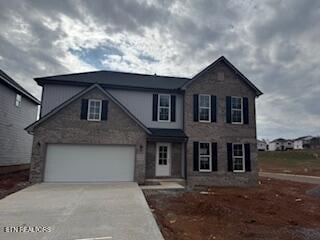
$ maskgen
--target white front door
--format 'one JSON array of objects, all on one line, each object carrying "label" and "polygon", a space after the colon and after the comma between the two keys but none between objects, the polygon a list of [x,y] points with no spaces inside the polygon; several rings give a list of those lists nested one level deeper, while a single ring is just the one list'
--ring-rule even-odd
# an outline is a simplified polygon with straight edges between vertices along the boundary
[{"label": "white front door", "polygon": [[156,152],[156,176],[170,176],[171,174],[171,170],[170,172],[171,166],[171,147],[170,143],[157,143]]}]

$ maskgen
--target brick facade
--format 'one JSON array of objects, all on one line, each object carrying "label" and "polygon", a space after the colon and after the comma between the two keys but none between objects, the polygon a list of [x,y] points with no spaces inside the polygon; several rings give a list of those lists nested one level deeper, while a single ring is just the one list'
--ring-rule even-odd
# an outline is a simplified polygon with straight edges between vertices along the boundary
[{"label": "brick facade", "polygon": [[[253,185],[257,183],[257,177],[256,134],[255,105],[255,92],[250,88],[231,71],[229,67],[222,62],[220,62],[212,69],[201,76],[189,85],[185,92],[185,102],[184,110],[186,108],[184,122],[186,135],[190,138],[187,144],[187,182],[189,186],[200,185],[233,185],[237,186],[248,185]],[[193,171],[193,141],[199,141],[217,142],[218,150],[218,171],[206,173]],[[240,173],[228,172],[227,167],[227,143],[249,143],[251,151],[251,172]],[[217,122],[206,123],[193,121],[193,94],[204,94],[215,95],[217,98]],[[233,96],[248,97],[249,101],[249,125],[239,124],[238,125],[226,123],[226,96]],[[224,72],[224,79],[218,78],[218,72]]]},{"label": "brick facade", "polygon": [[[113,144],[134,145],[136,150],[135,159],[135,181],[139,183],[143,183],[145,179],[146,134],[144,130],[117,105],[114,103],[103,93],[99,89],[95,88],[67,106],[38,126],[34,130],[34,136],[32,152],[30,179],[33,182],[43,182],[43,177],[47,144],[53,144],[57,143],[62,144]],[[81,98],[94,99],[109,100],[108,119],[107,121],[94,122],[80,119],[81,103]]]}]

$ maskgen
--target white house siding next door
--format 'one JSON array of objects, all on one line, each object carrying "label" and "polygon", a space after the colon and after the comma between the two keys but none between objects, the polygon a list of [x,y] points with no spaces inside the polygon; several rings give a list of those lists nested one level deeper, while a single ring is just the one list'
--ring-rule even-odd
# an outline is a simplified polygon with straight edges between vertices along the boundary
[{"label": "white house siding next door", "polygon": [[81,145],[59,144],[49,144],[47,147],[45,167],[44,180],[46,182],[95,182],[118,181],[133,181],[134,177],[134,170],[135,148],[132,146],[110,145]]}]

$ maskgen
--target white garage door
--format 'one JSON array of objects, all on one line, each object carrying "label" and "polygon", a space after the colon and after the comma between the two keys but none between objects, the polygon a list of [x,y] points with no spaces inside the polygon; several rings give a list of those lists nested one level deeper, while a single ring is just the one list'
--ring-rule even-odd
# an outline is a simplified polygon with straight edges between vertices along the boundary
[{"label": "white garage door", "polygon": [[133,181],[134,171],[134,161],[135,151],[134,147],[130,146],[93,145],[49,144],[47,148],[45,168],[44,179],[47,182],[95,182],[118,181]]}]

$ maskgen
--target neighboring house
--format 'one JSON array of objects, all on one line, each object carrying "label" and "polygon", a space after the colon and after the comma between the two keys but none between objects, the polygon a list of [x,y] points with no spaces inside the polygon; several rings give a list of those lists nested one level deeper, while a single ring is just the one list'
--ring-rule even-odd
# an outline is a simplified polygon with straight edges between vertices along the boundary
[{"label": "neighboring house", "polygon": [[267,151],[268,149],[268,145],[266,141],[264,140],[257,140],[257,147],[258,151]]},{"label": "neighboring house", "polygon": [[38,84],[43,87],[41,118],[25,129],[34,136],[31,172],[30,178],[32,182],[123,181],[135,181],[142,184],[148,179],[163,178],[184,178],[189,186],[202,185],[252,185],[257,183],[255,98],[263,93],[258,89],[224,57],[220,58],[192,78],[184,78],[106,71],[101,71],[45,77],[35,79]]},{"label": "neighboring house", "polygon": [[301,150],[308,147],[310,145],[310,141],[312,138],[312,136],[302,136],[304,137],[300,137],[294,140],[294,149],[297,150]]},{"label": "neighboring house", "polygon": [[0,70],[0,147],[0,173],[9,172],[30,167],[29,166],[32,146],[32,140],[34,138],[23,129],[37,119],[38,106],[40,102],[4,72]]},{"label": "neighboring house", "polygon": [[305,148],[314,149],[320,149],[320,137],[312,137],[310,140],[306,141],[306,143],[304,145]]},{"label": "neighboring house", "polygon": [[282,151],[293,150],[293,141],[291,140],[280,138],[274,140],[269,143],[269,150],[272,151]]}]

